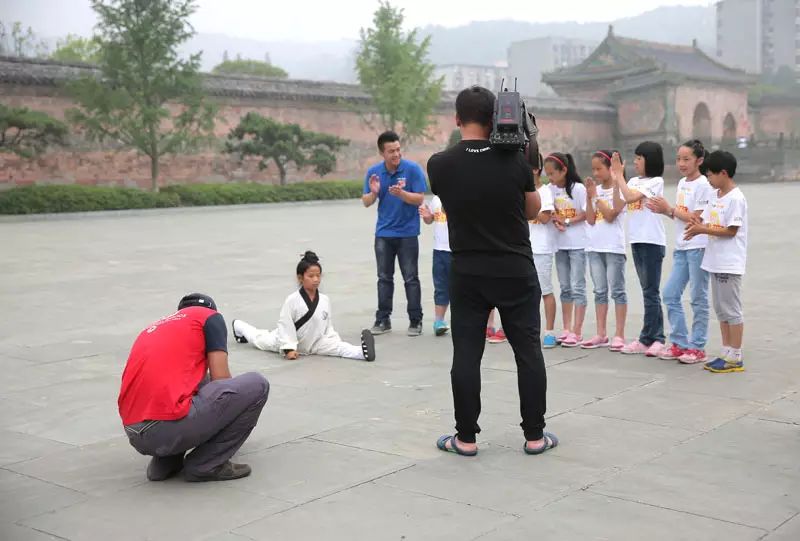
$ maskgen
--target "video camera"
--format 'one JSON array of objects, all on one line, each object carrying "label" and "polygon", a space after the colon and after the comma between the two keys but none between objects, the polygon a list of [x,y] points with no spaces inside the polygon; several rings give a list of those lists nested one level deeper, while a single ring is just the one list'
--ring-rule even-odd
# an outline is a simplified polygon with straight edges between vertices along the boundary
[{"label": "video camera", "polygon": [[503,150],[515,150],[524,152],[526,155],[539,157],[537,137],[538,129],[534,116],[528,112],[520,93],[516,91],[516,79],[515,81],[515,90],[510,92],[507,88],[500,91],[495,100],[493,124],[490,140],[492,147]]}]

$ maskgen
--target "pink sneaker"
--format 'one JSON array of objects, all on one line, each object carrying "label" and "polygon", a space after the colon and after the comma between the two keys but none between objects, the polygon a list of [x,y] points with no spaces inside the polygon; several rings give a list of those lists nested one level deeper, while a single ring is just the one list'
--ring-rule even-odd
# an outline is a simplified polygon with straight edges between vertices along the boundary
[{"label": "pink sneaker", "polygon": [[623,337],[615,336],[611,341],[609,348],[610,351],[615,352],[620,352],[625,346],[625,342]]},{"label": "pink sneaker", "polygon": [[621,351],[622,354],[630,355],[645,354],[649,348],[637,340],[635,340],[630,343],[622,348]]},{"label": "pink sneaker", "polygon": [[570,333],[568,330],[564,330],[561,334],[557,336],[556,340],[559,345],[565,340],[567,339]]},{"label": "pink sneaker", "polygon": [[598,335],[588,340],[586,340],[580,343],[580,347],[583,349],[594,349],[601,348],[609,346],[609,340],[607,336],[603,337]]},{"label": "pink sneaker", "polygon": [[685,350],[673,343],[669,348],[664,348],[659,356],[660,359],[667,360],[677,360],[683,355],[689,351]]},{"label": "pink sneaker", "polygon": [[706,354],[703,350],[693,350],[689,349],[691,350],[686,350],[684,354],[678,359],[680,363],[687,364],[694,364],[701,363],[705,362],[708,358]]},{"label": "pink sneaker", "polygon": [[577,347],[582,341],[582,337],[577,336],[575,333],[569,333],[566,339],[562,341],[561,345],[562,347],[571,348]]},{"label": "pink sneaker", "polygon": [[666,351],[666,347],[663,343],[659,342],[654,342],[647,350],[644,354],[648,357],[652,357],[657,358],[661,356]]}]

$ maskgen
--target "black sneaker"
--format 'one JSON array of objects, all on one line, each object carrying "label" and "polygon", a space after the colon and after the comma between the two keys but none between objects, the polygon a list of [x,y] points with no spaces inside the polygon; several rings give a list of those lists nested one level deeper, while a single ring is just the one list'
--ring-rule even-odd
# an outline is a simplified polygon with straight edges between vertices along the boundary
[{"label": "black sneaker", "polygon": [[243,344],[248,343],[248,341],[243,335],[239,335],[235,330],[235,325],[236,319],[235,319],[231,321],[232,334],[234,338],[237,343],[241,343]]},{"label": "black sneaker", "polygon": [[376,320],[371,330],[370,330],[372,335],[378,335],[387,333],[392,331],[391,324],[389,320],[380,321]]},{"label": "black sneaker", "polygon": [[198,474],[185,474],[186,481],[193,482],[224,481],[238,479],[251,475],[251,469],[249,465],[243,464],[236,464],[229,461],[216,468],[212,471],[206,474],[196,475]]},{"label": "black sneaker", "polygon": [[373,335],[370,330],[366,329],[362,331],[361,338],[361,344],[364,357],[366,361],[372,362],[376,359],[375,343]]},{"label": "black sneaker", "polygon": [[408,330],[408,336],[419,336],[423,333],[422,320],[414,320],[410,322]]}]

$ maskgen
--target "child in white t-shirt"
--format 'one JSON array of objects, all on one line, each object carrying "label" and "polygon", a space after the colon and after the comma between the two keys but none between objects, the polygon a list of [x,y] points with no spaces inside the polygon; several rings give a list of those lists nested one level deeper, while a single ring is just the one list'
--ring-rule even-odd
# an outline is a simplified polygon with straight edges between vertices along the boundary
[{"label": "child in white t-shirt", "polygon": [[[653,212],[647,205],[649,199],[663,196],[664,182],[662,177],[664,168],[663,150],[660,144],[653,142],[643,142],[636,147],[634,164],[638,175],[626,183],[622,175],[617,175],[617,184],[623,197],[627,204],[628,226],[628,234],[634,263],[643,293],[644,309],[644,322],[639,338],[626,345],[621,351],[624,354],[644,354],[650,357],[657,357],[662,354],[665,340],[663,314],[661,306],[660,285],[663,261],[666,248],[666,237],[664,225],[660,215]],[[614,166],[618,169],[622,168],[619,155]]]},{"label": "child in white t-shirt", "polygon": [[556,262],[557,272],[561,290],[561,299],[564,330],[558,339],[563,347],[576,347],[583,341],[582,330],[587,304],[585,288],[587,231],[586,230],[586,190],[577,171],[571,154],[552,153],[544,160],[544,168],[549,179],[554,201],[555,213],[552,219],[556,232],[557,243]]},{"label": "child in white t-shirt", "polygon": [[741,295],[742,280],[746,267],[748,223],[746,198],[733,180],[737,165],[735,157],[727,151],[714,151],[706,159],[708,181],[714,189],[708,205],[700,218],[695,218],[687,225],[684,238],[689,241],[701,235],[708,235],[708,241],[701,267],[710,274],[713,303],[721,331],[722,351],[719,357],[704,364],[705,369],[715,373],[739,372],[744,370],[742,348],[744,324]]},{"label": "child in white t-shirt", "polygon": [[[540,197],[541,204],[540,211],[536,219],[529,221],[530,237],[534,262],[540,285],[545,314],[545,328],[542,345],[548,350],[557,346],[557,340],[554,329],[556,312],[556,304],[552,281],[552,273],[554,254],[556,250],[556,231],[551,219],[555,211],[552,190],[541,183],[541,169],[533,169],[536,191]],[[543,161],[540,155],[539,164]]]},{"label": "child in white t-shirt", "polygon": [[[701,171],[707,153],[702,143],[697,139],[684,143],[677,151],[677,166],[683,177],[678,183],[676,205],[672,206],[662,197],[650,198],[647,206],[653,211],[670,217],[675,221],[677,237],[673,257],[673,267],[664,289],[663,298],[670,326],[670,345],[659,357],[666,360],[676,359],[685,364],[693,364],[707,361],[705,346],[707,341],[709,312],[708,290],[709,276],[701,267],[708,238],[706,235],[699,235],[689,240],[684,239],[686,225],[701,214],[706,207],[713,190]],[[681,297],[688,284],[693,315],[691,334],[688,329]]]},{"label": "child in white t-shirt", "polygon": [[[626,249],[623,216],[625,205],[611,169],[613,151],[609,150],[595,152],[592,158],[592,167],[593,177],[585,180],[587,191],[587,208],[586,212],[589,235],[589,240],[586,250],[589,261],[590,272],[594,285],[594,291],[597,327],[597,335],[580,343],[583,349],[594,349],[608,346],[611,351],[621,351],[625,345],[624,337],[627,312],[627,299],[625,281]],[[616,326],[613,338],[610,342],[607,333],[607,324],[609,292],[615,303]]]},{"label": "child in white t-shirt", "polygon": [[449,234],[446,214],[439,196],[434,196],[430,204],[424,204],[419,207],[419,213],[423,221],[428,225],[433,224],[434,232],[433,266],[432,271],[434,286],[435,318],[433,328],[435,336],[443,336],[450,330],[445,318],[449,303],[449,280],[451,264],[451,252],[449,244]]}]

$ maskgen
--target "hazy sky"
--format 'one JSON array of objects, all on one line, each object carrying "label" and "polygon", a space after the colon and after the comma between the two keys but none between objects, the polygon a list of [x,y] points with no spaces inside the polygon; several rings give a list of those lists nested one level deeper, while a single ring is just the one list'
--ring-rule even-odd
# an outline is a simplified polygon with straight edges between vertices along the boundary
[{"label": "hazy sky", "polygon": [[[198,31],[219,33],[268,41],[277,40],[315,41],[358,37],[359,28],[370,24],[372,13],[378,4],[377,0],[295,0],[197,0],[198,10],[192,21]],[[395,0],[393,4],[404,8],[408,26],[423,26],[429,24],[456,26],[475,20],[511,19],[534,22],[563,21],[607,21],[636,15],[663,5],[710,5],[709,0],[606,0],[503,0],[492,2],[484,0]],[[0,19],[4,21],[20,20],[42,36],[55,37],[68,33],[89,34],[95,20],[88,0],[0,0]]]}]

